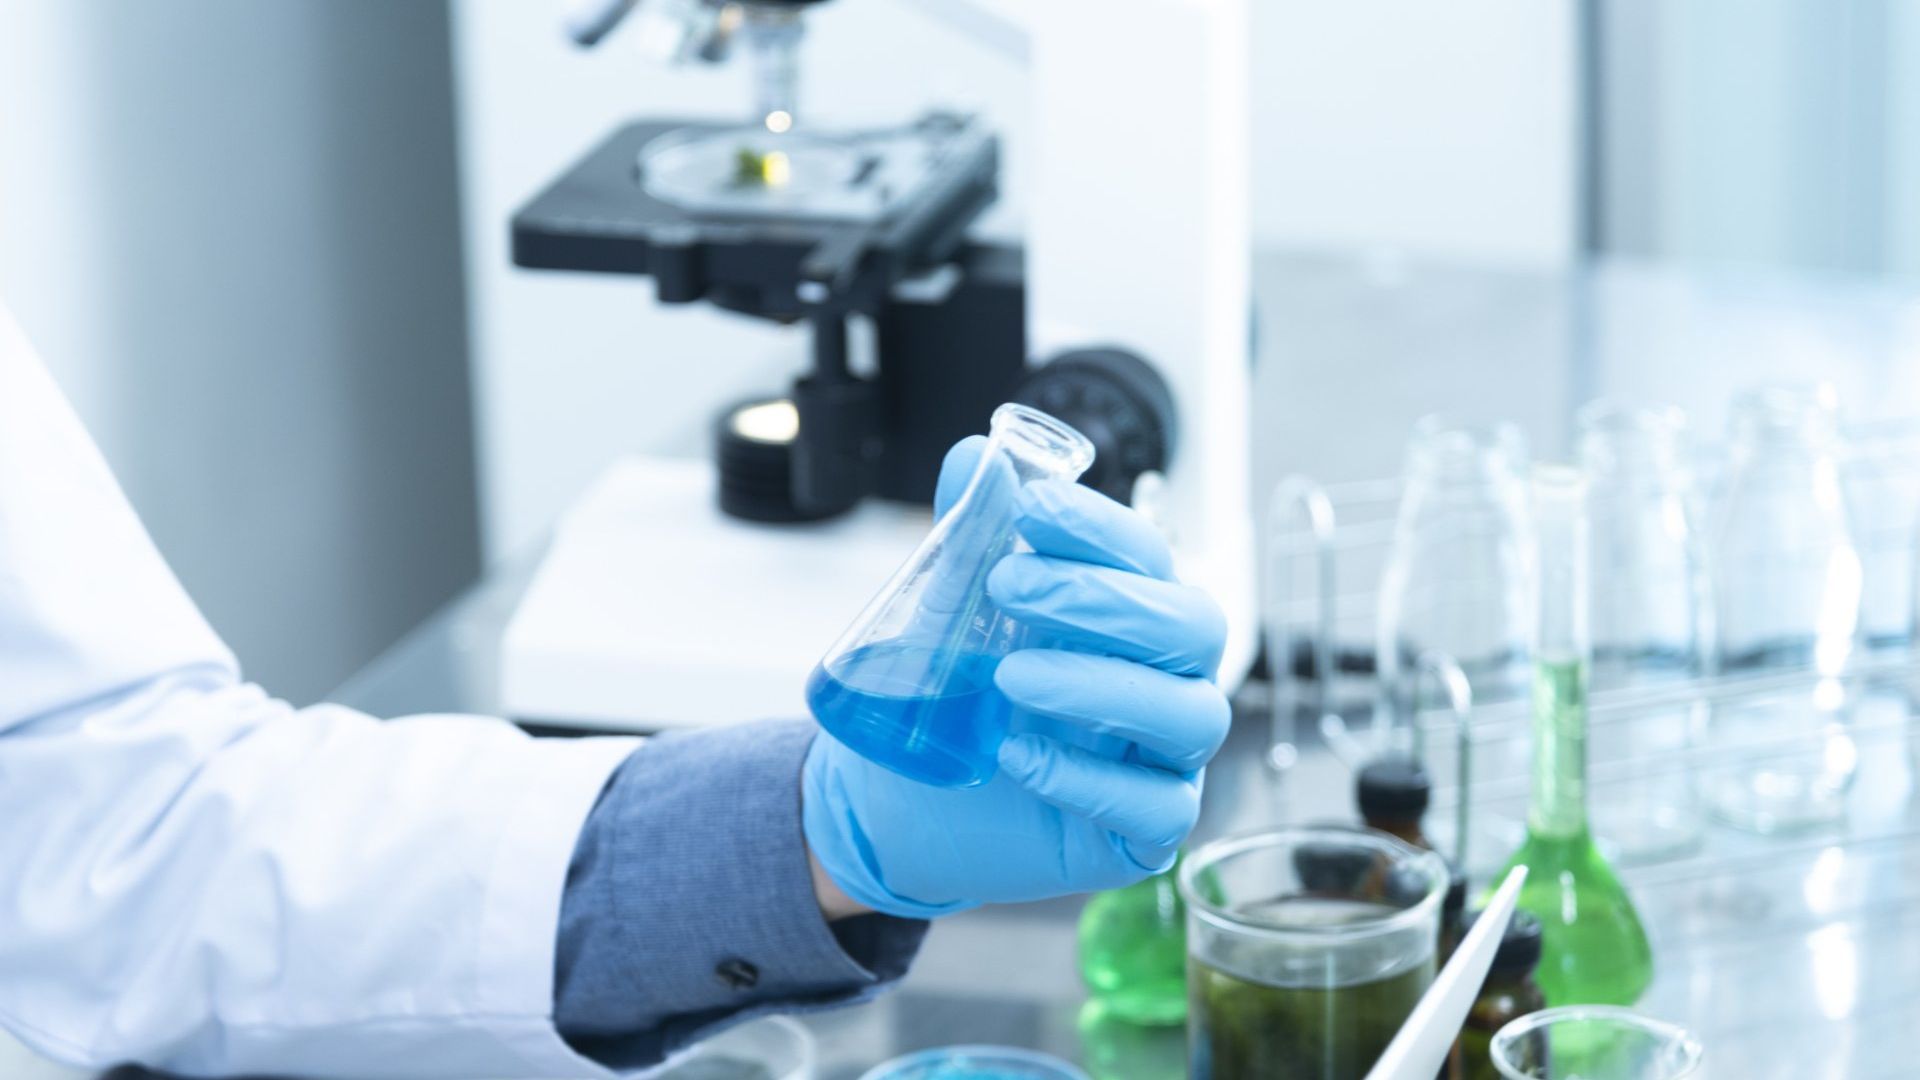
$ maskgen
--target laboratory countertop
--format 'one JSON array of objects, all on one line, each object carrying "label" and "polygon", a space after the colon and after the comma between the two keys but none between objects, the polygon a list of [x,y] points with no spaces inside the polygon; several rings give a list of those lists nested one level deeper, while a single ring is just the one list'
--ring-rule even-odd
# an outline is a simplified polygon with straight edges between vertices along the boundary
[{"label": "laboratory countertop", "polygon": [[[1704,1079],[1790,1077],[1794,1080],[1855,1080],[1919,1076],[1905,1047],[1920,1016],[1920,819],[1909,778],[1910,754],[1888,752],[1866,762],[1851,797],[1851,823],[1842,830],[1773,841],[1728,833],[1693,857],[1623,870],[1655,945],[1657,976],[1640,1009],[1690,1026],[1710,1049]],[[960,1043],[1001,1043],[1046,1050],[1084,1063],[1096,1080],[1172,1080],[1185,1075],[1185,1029],[1140,1029],[1119,1023],[1088,1006],[1075,966],[1078,899],[979,910],[939,921],[912,971],[895,991],[869,1004],[803,1019],[819,1040],[821,1080],[852,1080],[873,1064],[913,1049]],[[382,715],[448,709],[492,712],[494,649],[527,573],[518,569],[481,583],[340,688],[334,699]],[[1211,769],[1197,841],[1280,823],[1352,818],[1352,774],[1303,724],[1298,762],[1281,774],[1270,769],[1267,752],[1273,731],[1265,684],[1251,683],[1236,696],[1233,732]]]},{"label": "laboratory countertop", "polygon": [[[1288,471],[1336,482],[1394,474],[1412,420],[1438,408],[1476,419],[1517,418],[1548,454],[1565,449],[1574,408],[1599,393],[1679,402],[1715,430],[1732,386],[1765,379],[1830,378],[1863,419],[1920,413],[1920,309],[1909,292],[1870,282],[1811,281],[1753,274],[1709,279],[1623,264],[1569,273],[1431,266],[1399,259],[1266,253],[1256,263],[1255,487],[1263,492]],[[1627,872],[1655,941],[1659,972],[1642,1008],[1691,1026],[1708,1046],[1708,1077],[1870,1078],[1920,1075],[1907,1048],[1920,1020],[1920,843],[1906,754],[1891,755],[1855,798],[1895,824],[1854,844],[1826,836]],[[1184,1030],[1133,1030],[1088,1010],[1075,965],[1077,900],[985,909],[940,921],[903,985],[873,1003],[804,1019],[819,1038],[821,1080],[848,1080],[877,1062],[912,1049],[953,1043],[1002,1043],[1043,1049],[1086,1063],[1095,1076],[1150,1080],[1185,1076]],[[533,568],[531,559],[510,563],[456,599],[342,685],[332,699],[382,716],[437,711],[494,712],[499,635]],[[1266,764],[1271,726],[1262,686],[1238,694],[1233,735],[1210,773],[1201,838],[1282,822],[1350,817],[1350,772],[1309,736],[1293,769],[1277,774]]]},{"label": "laboratory countertop", "polygon": [[[910,1050],[962,1043],[1006,1044],[1043,1050],[1086,1063],[1097,1078],[1164,1080],[1185,1076],[1185,1028],[1139,1029],[1112,1020],[1085,1006],[1076,961],[1076,927],[1082,900],[1075,898],[1040,903],[986,908],[940,920],[911,971],[896,990],[871,1003],[802,1018],[819,1040],[819,1080],[852,1080],[874,1064]],[[341,687],[332,699],[379,715],[448,710],[494,713],[492,677],[499,634],[528,573],[517,568],[475,587]],[[1270,725],[1258,690],[1241,695],[1230,741],[1210,771],[1200,837],[1243,831],[1270,822],[1344,816],[1351,801],[1348,773],[1328,755],[1309,751],[1279,784],[1265,764]]]}]

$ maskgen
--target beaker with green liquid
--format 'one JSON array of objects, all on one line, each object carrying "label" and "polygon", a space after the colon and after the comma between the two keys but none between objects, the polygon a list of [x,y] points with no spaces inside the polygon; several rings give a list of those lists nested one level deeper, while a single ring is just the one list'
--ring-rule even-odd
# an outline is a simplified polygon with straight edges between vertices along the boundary
[{"label": "beaker with green liquid", "polygon": [[1434,976],[1440,906],[1450,877],[1443,859],[1381,832],[1328,826],[1292,828],[1217,841],[1189,854],[1180,872],[1180,889],[1187,906],[1189,1076],[1194,1080],[1318,1080],[1365,1075],[1412,1011]]},{"label": "beaker with green liquid", "polygon": [[1543,950],[1536,978],[1550,1005],[1633,1004],[1652,981],[1653,963],[1648,939],[1625,888],[1596,845],[1588,821],[1587,776],[1588,544],[1584,480],[1575,469],[1539,465],[1533,472],[1531,488],[1536,533],[1538,614],[1534,644],[1532,792],[1526,839],[1507,864],[1530,867],[1518,904],[1543,923]]}]

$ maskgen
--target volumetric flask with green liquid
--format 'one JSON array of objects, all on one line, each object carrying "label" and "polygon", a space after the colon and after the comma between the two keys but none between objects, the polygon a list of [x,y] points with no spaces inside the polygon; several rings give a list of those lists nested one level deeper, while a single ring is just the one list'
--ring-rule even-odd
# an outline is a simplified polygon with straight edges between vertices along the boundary
[{"label": "volumetric flask with green liquid", "polygon": [[1541,919],[1545,945],[1536,978],[1550,1004],[1633,1004],[1654,977],[1650,945],[1627,891],[1601,852],[1589,827],[1587,790],[1588,566],[1584,479],[1572,468],[1543,466],[1534,471],[1532,490],[1537,535],[1538,615],[1534,644],[1535,666],[1532,794],[1525,840],[1506,865],[1530,868],[1517,905]]},{"label": "volumetric flask with green liquid", "polygon": [[1194,1080],[1316,1080],[1363,1077],[1398,1031],[1434,977],[1440,908],[1450,875],[1441,857],[1374,830],[1306,826],[1217,841],[1189,854],[1180,871],[1180,887],[1188,909],[1190,1077]]},{"label": "volumetric flask with green liquid", "polygon": [[998,661],[1020,644],[1021,627],[998,610],[987,594],[988,575],[997,562],[1021,543],[1015,529],[1020,489],[1039,480],[1076,480],[1093,460],[1094,447],[1082,434],[1046,413],[1008,403],[995,411],[987,444],[962,496],[817,666],[805,689],[811,712],[829,734],[867,759],[909,778],[940,787],[961,788],[982,784],[994,775],[1012,708],[993,682]]}]

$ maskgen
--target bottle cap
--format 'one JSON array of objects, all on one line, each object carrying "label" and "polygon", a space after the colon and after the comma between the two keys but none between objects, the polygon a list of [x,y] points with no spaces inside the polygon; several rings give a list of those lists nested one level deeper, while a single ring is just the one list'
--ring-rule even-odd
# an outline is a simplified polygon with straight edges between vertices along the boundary
[{"label": "bottle cap", "polygon": [[1375,852],[1367,846],[1330,842],[1305,843],[1294,852],[1294,869],[1305,892],[1341,895],[1353,894],[1374,866]]},{"label": "bottle cap", "polygon": [[1411,758],[1400,756],[1389,756],[1374,760],[1361,769],[1358,779],[1357,800],[1361,814],[1367,821],[1416,821],[1425,814],[1430,801],[1432,783],[1425,770]]},{"label": "bottle cap", "polygon": [[[1540,920],[1529,912],[1516,910],[1504,933],[1489,972],[1506,975],[1522,975],[1532,971],[1539,963],[1542,951],[1543,929]],[[1477,911],[1467,917],[1463,932],[1468,929],[1479,915]]]}]

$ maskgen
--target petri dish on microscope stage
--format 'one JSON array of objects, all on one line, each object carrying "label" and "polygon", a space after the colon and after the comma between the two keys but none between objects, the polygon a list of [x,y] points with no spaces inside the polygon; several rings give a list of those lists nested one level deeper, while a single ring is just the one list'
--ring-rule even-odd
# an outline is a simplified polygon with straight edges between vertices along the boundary
[{"label": "petri dish on microscope stage", "polygon": [[642,185],[649,195],[685,208],[714,212],[780,215],[829,213],[835,207],[848,216],[876,213],[880,208],[874,195],[854,195],[871,155],[854,143],[839,139],[798,133],[775,134],[762,127],[744,125],[735,129],[678,131],[651,141],[640,153]]},{"label": "petri dish on microscope stage", "polygon": [[641,187],[652,197],[690,212],[747,218],[860,223],[883,221],[955,168],[991,150],[991,137],[966,118],[941,114],[898,128],[840,132],[808,128],[776,132],[760,124],[723,128],[693,126],[652,139],[639,153],[637,164]]}]

